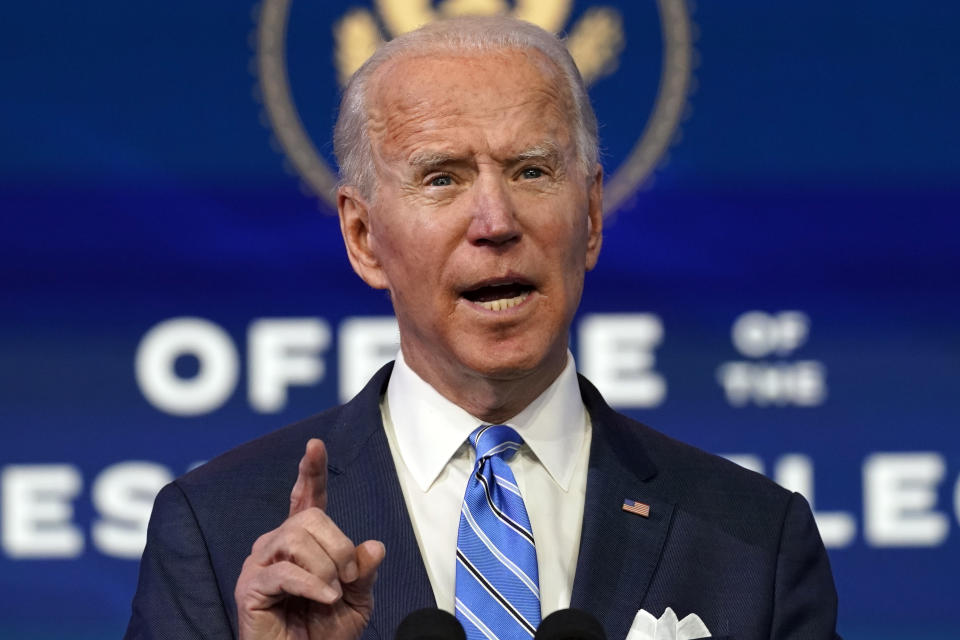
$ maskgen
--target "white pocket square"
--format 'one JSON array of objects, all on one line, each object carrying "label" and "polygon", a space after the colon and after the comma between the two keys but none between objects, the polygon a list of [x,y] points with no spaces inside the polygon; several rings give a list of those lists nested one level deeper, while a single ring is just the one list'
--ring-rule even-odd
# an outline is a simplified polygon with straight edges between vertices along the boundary
[{"label": "white pocket square", "polygon": [[678,621],[677,614],[668,606],[659,620],[643,609],[639,610],[635,617],[627,636],[626,640],[692,640],[711,637],[711,634],[701,619],[695,614],[689,614],[682,620]]}]

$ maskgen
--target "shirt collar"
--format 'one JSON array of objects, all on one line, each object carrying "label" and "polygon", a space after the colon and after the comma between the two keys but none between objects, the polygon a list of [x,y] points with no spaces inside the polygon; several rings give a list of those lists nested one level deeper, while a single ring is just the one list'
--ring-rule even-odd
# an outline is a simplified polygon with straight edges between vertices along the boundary
[{"label": "shirt collar", "polygon": [[[409,367],[399,352],[385,393],[388,409],[401,457],[421,490],[426,492],[473,430],[484,423],[444,397]],[[573,357],[568,350],[566,366],[552,384],[516,416],[505,422],[516,430],[553,479],[565,492],[568,488],[575,464],[588,427],[586,411],[581,398]]]}]

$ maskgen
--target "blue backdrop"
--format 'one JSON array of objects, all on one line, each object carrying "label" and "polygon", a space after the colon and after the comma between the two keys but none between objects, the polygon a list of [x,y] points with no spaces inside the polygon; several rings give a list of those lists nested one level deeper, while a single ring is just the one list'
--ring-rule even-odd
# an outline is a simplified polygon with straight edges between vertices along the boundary
[{"label": "blue backdrop", "polygon": [[[830,552],[840,596],[840,632],[848,638],[955,638],[960,525],[960,290],[958,83],[960,4],[941,2],[701,2],[576,2],[561,26],[572,34],[599,15],[608,18],[610,51],[591,50],[602,68],[591,81],[609,177],[628,185],[610,214],[599,267],[591,274],[571,342],[579,363],[623,410],[671,435],[759,469],[811,498]],[[337,402],[393,347],[385,295],[370,291],[350,271],[331,209],[292,155],[276,121],[279,107],[293,105],[323,167],[330,162],[330,134],[337,98],[337,25],[349,14],[390,33],[379,2],[290,3],[282,63],[290,81],[284,102],[271,102],[264,68],[264,11],[284,2],[59,3],[39,0],[5,6],[0,47],[0,386],[0,638],[117,638],[126,626],[146,517],[158,485],[220,451]],[[628,181],[629,158],[658,107],[665,109],[663,154],[653,144],[653,170]],[[679,99],[664,105],[670,82],[679,83]]]}]

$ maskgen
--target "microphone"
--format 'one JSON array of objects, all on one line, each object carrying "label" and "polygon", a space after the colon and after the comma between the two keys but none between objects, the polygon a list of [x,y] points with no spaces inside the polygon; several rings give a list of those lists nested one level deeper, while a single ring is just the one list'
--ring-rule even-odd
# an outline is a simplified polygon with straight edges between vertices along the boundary
[{"label": "microphone", "polygon": [[597,619],[590,614],[582,610],[570,608],[556,611],[547,616],[541,623],[536,632],[533,640],[606,640],[606,636],[602,626]]},{"label": "microphone", "polygon": [[462,626],[455,616],[446,611],[436,608],[423,608],[415,611],[406,616],[400,624],[396,632],[395,640],[466,640],[466,635]]}]

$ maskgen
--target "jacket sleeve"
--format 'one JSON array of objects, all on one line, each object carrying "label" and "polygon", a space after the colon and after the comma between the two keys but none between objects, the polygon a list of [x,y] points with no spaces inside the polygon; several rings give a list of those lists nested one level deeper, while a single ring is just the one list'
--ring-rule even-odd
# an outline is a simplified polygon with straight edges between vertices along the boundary
[{"label": "jacket sleeve", "polygon": [[839,640],[836,630],[837,612],[837,595],[827,555],[808,502],[799,494],[795,492],[789,502],[781,533],[775,583],[773,620],[769,637],[775,640]]},{"label": "jacket sleeve", "polygon": [[141,561],[138,586],[132,605],[132,615],[125,635],[127,639],[223,639],[235,637],[212,566],[208,549],[194,513],[183,490],[174,482],[163,488],[156,499],[148,527],[147,543]]}]

